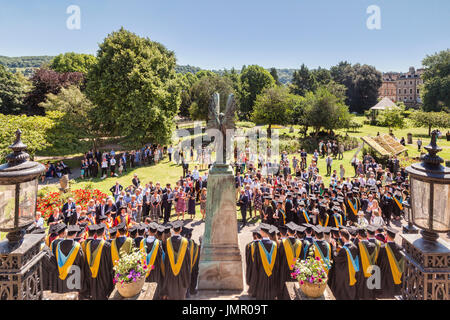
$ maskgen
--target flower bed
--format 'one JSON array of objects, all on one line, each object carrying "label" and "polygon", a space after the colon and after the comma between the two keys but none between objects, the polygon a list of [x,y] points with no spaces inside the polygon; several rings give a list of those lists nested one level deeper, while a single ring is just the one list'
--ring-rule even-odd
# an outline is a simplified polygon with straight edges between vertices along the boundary
[{"label": "flower bed", "polygon": [[89,200],[95,198],[99,199],[108,197],[107,195],[101,191],[97,189],[77,189],[65,193],[55,192],[51,192],[46,194],[42,197],[37,197],[37,211],[41,212],[43,218],[46,219],[52,214],[53,209],[57,207],[61,209],[62,207],[69,197],[72,197],[77,205],[81,205],[82,209],[86,209]]}]

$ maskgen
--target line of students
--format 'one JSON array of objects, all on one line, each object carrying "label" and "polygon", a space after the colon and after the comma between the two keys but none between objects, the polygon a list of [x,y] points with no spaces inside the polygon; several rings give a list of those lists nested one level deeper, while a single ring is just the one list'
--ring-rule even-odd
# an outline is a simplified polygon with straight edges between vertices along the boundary
[{"label": "line of students", "polygon": [[267,300],[280,299],[290,299],[284,282],[296,280],[291,277],[297,260],[305,260],[310,254],[321,261],[325,271],[328,275],[328,285],[335,298],[339,300],[367,300],[379,298],[393,298],[400,293],[403,277],[403,269],[404,259],[401,252],[402,248],[395,243],[396,230],[389,227],[375,226],[370,225],[366,227],[324,227],[307,223],[299,225],[291,221],[285,225],[276,226],[262,223],[253,231],[253,240],[245,246],[246,274],[246,282],[249,287],[248,294],[257,299]]},{"label": "line of students", "polygon": [[200,247],[192,238],[192,228],[183,227],[183,221],[176,221],[171,224],[162,225],[152,222],[148,224],[142,223],[129,226],[123,221],[116,226],[108,229],[105,224],[79,225],[68,225],[61,223],[51,226],[43,249],[46,253],[43,260],[43,289],[58,293],[63,293],[77,291],[80,299],[107,300],[114,289],[114,266],[120,257],[136,248],[142,251],[146,258],[146,263],[149,267],[146,275],[146,282],[157,282],[157,290],[154,295],[155,299],[173,299],[180,300],[196,292]]}]

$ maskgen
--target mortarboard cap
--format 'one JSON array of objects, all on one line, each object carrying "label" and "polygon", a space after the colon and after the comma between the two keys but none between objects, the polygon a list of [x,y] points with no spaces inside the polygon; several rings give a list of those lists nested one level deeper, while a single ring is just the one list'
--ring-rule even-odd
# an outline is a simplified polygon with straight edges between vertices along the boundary
[{"label": "mortarboard cap", "polygon": [[77,225],[69,225],[67,228],[69,234],[79,233],[78,232],[80,231],[80,227]]}]

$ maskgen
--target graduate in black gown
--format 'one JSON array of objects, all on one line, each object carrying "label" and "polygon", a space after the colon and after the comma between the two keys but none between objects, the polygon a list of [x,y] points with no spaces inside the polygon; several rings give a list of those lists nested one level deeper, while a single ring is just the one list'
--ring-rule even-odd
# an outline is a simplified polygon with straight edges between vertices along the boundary
[{"label": "graduate in black gown", "polygon": [[190,284],[191,272],[189,244],[188,240],[180,235],[182,228],[183,221],[176,221],[172,223],[174,235],[168,238],[164,244],[165,257],[164,262],[165,275],[162,289],[163,299],[178,300],[184,300],[186,295],[187,290]]},{"label": "graduate in black gown", "polygon": [[381,246],[378,258],[378,264],[380,268],[381,276],[381,287],[376,298],[392,298],[396,295],[400,294],[403,278],[404,262],[404,258],[401,253],[402,248],[394,242],[397,230],[387,227],[386,230],[386,234],[387,242]]},{"label": "graduate in black gown", "polygon": [[114,266],[120,258],[123,253],[129,254],[132,250],[133,246],[133,239],[127,237],[127,226],[125,220],[116,226],[117,234],[116,238],[111,241],[111,257],[113,265]]},{"label": "graduate in black gown", "polygon": [[151,222],[148,226],[148,236],[144,239],[147,265],[149,266],[149,270],[147,275],[146,282],[154,282],[158,284],[158,290],[160,290],[162,285],[163,279],[163,275],[162,271],[164,266],[163,259],[164,255],[163,246],[163,242],[157,239],[156,236],[158,226],[155,222]]},{"label": "graduate in black gown", "polygon": [[90,299],[97,300],[107,300],[113,290],[113,282],[114,274],[111,254],[110,243],[103,239],[106,228],[104,224],[99,224],[96,229],[97,239],[89,241],[86,246],[86,252],[85,256],[88,267],[88,272],[89,276],[88,279],[89,285]]},{"label": "graduate in black gown", "polygon": [[187,296],[189,297],[190,294],[196,294],[197,292],[196,287],[197,289],[197,283],[199,271],[200,250],[200,246],[192,239],[192,233],[193,229],[191,228],[184,228],[184,235],[189,242],[189,247],[191,266],[191,278],[190,285]]},{"label": "graduate in black gown", "polygon": [[[55,241],[55,244],[64,239],[59,238],[58,236],[64,237],[66,225],[62,223],[51,225],[48,232],[49,234],[46,240],[46,245],[43,249],[44,253],[45,253],[42,259],[42,282],[43,290],[51,290],[53,284],[56,280],[55,276],[58,271],[53,258],[54,254],[52,250],[53,246],[52,245]],[[54,247],[56,248],[56,244]]]},{"label": "graduate in black gown", "polygon": [[377,246],[373,243],[368,241],[366,228],[358,228],[358,245],[359,267],[360,269],[358,283],[357,282],[358,290],[358,299],[363,300],[370,300],[375,299],[375,288],[370,288],[367,282],[372,273],[370,266],[376,265],[375,260],[378,252]]},{"label": "graduate in black gown", "polygon": [[291,274],[294,270],[294,266],[297,260],[300,256],[302,249],[302,242],[295,237],[295,233],[298,226],[294,222],[289,222],[284,228],[287,233],[284,236],[284,231],[282,227],[279,228],[282,235],[281,237],[279,249],[279,260],[280,258],[279,270],[280,286],[278,295],[278,299],[283,300],[290,300],[290,298],[285,285],[285,282],[290,281],[295,282],[296,280],[291,277]]},{"label": "graduate in black gown", "polygon": [[358,213],[361,209],[361,204],[358,198],[354,196],[356,194],[352,191],[348,192],[347,191],[347,195],[345,199],[345,205],[346,209],[347,217],[348,220],[353,222],[353,223],[357,222],[358,217],[357,216]]},{"label": "graduate in black gown", "polygon": [[269,236],[271,227],[266,224],[260,224],[260,231],[262,238],[257,244],[255,251],[255,259],[252,271],[256,273],[257,281],[257,286],[255,289],[255,298],[258,300],[272,300],[276,298],[279,290],[280,277],[279,272],[280,257],[278,253],[278,247],[276,241],[271,241]]},{"label": "graduate in black gown", "polygon": [[68,227],[67,234],[64,240],[58,241],[55,245],[55,255],[52,256],[52,261],[57,268],[57,271],[55,275],[55,281],[53,281],[51,291],[57,293],[78,292],[80,298],[84,298],[88,296],[89,288],[87,281],[87,267],[82,249],[80,244],[74,240],[77,233],[80,229],[78,225],[72,225]]},{"label": "graduate in black gown", "polygon": [[248,286],[248,294],[253,297],[255,296],[255,288],[257,284],[257,275],[253,270],[253,266],[255,254],[255,250],[258,242],[261,238],[259,226],[252,231],[253,240],[245,246],[245,250],[246,272],[246,282]]},{"label": "graduate in black gown", "polygon": [[340,237],[344,243],[342,247],[336,255],[333,260],[332,266],[328,274],[329,279],[328,281],[328,285],[334,296],[338,300],[354,300],[357,296],[357,287],[356,283],[359,264],[357,260],[358,249],[350,240],[350,234],[345,228],[340,231]]},{"label": "graduate in black gown", "polygon": [[327,232],[327,227],[323,227],[319,225],[313,226],[314,234],[315,235],[311,246],[309,247],[313,249],[315,258],[319,258],[322,262],[327,273],[328,273],[330,268],[333,254],[331,245],[324,239],[324,234],[326,230]]}]

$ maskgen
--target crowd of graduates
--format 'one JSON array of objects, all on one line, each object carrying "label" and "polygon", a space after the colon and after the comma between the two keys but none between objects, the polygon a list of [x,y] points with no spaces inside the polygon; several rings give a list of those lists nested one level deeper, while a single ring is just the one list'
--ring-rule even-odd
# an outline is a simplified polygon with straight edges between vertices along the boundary
[{"label": "crowd of graduates", "polygon": [[[121,221],[114,227],[109,227],[104,223],[105,217],[101,216],[99,223],[91,224],[84,222],[67,225],[63,222],[59,222],[51,226],[45,242],[43,264],[43,278],[44,290],[49,290],[54,293],[79,292],[79,299],[107,300],[114,289],[115,266],[122,255],[130,253],[134,250],[140,250],[145,256],[147,268],[146,282],[157,282],[157,289],[154,295],[154,299],[170,299],[181,300],[196,293],[200,247],[192,238],[192,228],[184,227],[182,221],[176,221],[164,225],[149,221],[134,223],[118,217]],[[74,266],[78,267],[79,272],[72,272]]]},{"label": "crowd of graduates", "polygon": [[[307,258],[310,252],[323,262],[329,278],[328,285],[337,299],[367,299],[392,297],[398,294],[402,279],[401,247],[394,242],[396,230],[389,226],[393,222],[398,225],[403,213],[403,204],[408,201],[409,189],[407,175],[394,157],[384,168],[368,155],[356,162],[355,178],[339,176],[335,170],[330,173],[330,182],[326,188],[317,166],[321,154],[314,154],[308,167],[306,151],[300,151],[301,158],[289,160],[286,153],[282,153],[280,161],[271,163],[257,157],[247,147],[234,162],[237,206],[239,206],[243,226],[247,224],[247,214],[261,221],[261,225],[253,231],[253,241],[246,246],[246,280],[249,287],[249,294],[259,299],[288,299],[284,283],[295,280],[290,277],[296,260]],[[195,206],[199,204],[204,219],[208,174],[201,175],[196,165],[193,170],[186,169],[172,190],[169,183],[163,189],[158,182],[143,185],[135,174],[131,185],[124,189],[118,182],[110,188],[112,195],[106,199],[91,199],[85,211],[70,198],[61,211],[57,208],[47,222],[50,227],[46,241],[46,265],[44,275],[45,288],[58,293],[73,291],[65,281],[70,264],[80,266],[82,279],[79,290],[81,299],[107,299],[113,290],[114,266],[122,253],[137,248],[145,252],[149,265],[153,266],[146,279],[158,283],[157,299],[182,299],[195,292],[200,246],[191,239],[192,230],[183,226],[185,211],[195,217]],[[374,265],[379,267],[380,285],[370,288],[366,285]],[[177,212],[177,221],[169,222],[172,208]],[[176,154],[169,146],[168,155]]]}]

